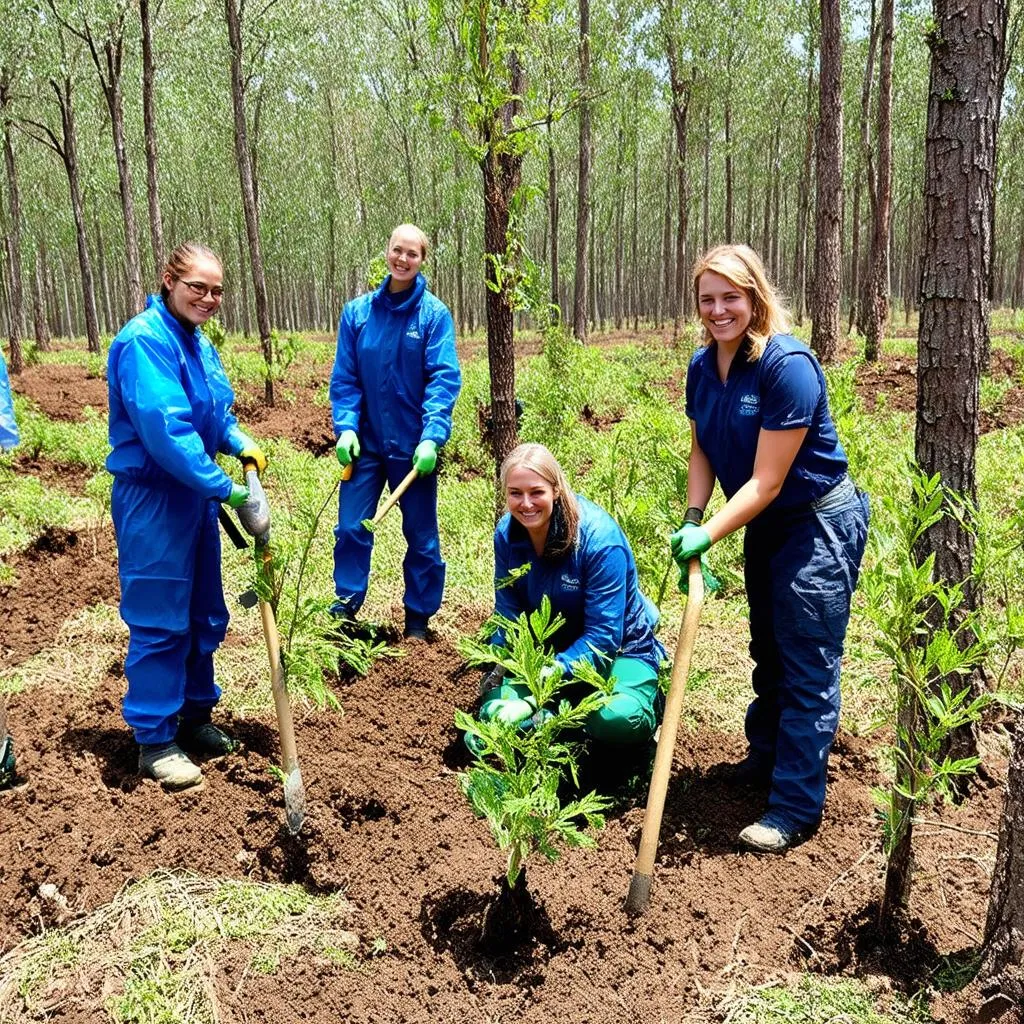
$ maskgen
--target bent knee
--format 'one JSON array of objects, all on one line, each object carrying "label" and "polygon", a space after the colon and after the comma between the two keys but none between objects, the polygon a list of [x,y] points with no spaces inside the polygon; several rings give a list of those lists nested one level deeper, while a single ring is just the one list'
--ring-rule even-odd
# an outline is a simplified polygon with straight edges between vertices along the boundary
[{"label": "bent knee", "polygon": [[610,744],[625,745],[644,743],[650,740],[656,728],[656,722],[653,707],[629,693],[614,694],[608,703],[590,716],[587,722],[587,732],[596,740]]}]

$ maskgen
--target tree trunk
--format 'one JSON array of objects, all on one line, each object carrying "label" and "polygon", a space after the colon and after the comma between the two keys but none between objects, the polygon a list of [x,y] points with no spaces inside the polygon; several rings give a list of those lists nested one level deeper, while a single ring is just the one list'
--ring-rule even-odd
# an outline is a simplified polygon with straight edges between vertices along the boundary
[{"label": "tree trunk", "polygon": [[732,243],[734,231],[734,198],[733,161],[731,143],[731,102],[730,95],[728,91],[724,100],[724,145],[725,155],[724,160],[725,182],[725,243]]},{"label": "tree trunk", "polygon": [[576,239],[576,257],[573,312],[573,334],[580,343],[586,343],[588,335],[588,242],[590,235],[590,183],[592,151],[591,101],[588,94],[590,73],[590,0],[579,0],[579,85],[581,97],[579,116],[579,154],[577,194]]},{"label": "tree trunk", "polygon": [[10,121],[5,114],[10,101],[10,82],[5,78],[0,83],[0,117],[3,121],[3,138],[4,160],[7,180],[9,227],[6,239],[7,256],[10,280],[9,289],[9,319],[8,332],[10,351],[10,372],[19,375],[24,370],[24,360],[22,348],[22,335],[24,319],[21,255],[21,206]]},{"label": "tree trunk", "polygon": [[265,401],[268,406],[274,406],[274,383],[271,370],[273,362],[272,342],[267,290],[261,247],[255,176],[248,139],[248,131],[245,112],[245,81],[243,75],[243,30],[238,0],[225,0],[225,5],[230,51],[231,92],[234,117],[234,138],[251,268],[260,343],[267,370],[265,381]]},{"label": "tree trunk", "polygon": [[671,90],[671,113],[675,134],[675,151],[677,186],[677,208],[674,287],[672,296],[673,344],[678,344],[686,311],[687,275],[688,184],[687,171],[687,127],[688,109],[692,94],[692,78],[686,75],[681,64],[674,23],[674,3],[667,3],[664,15],[666,22],[665,38]]},{"label": "tree trunk", "polygon": [[873,362],[878,360],[881,349],[882,338],[888,325],[890,308],[890,247],[892,176],[892,117],[894,0],[882,0],[878,108],[878,167],[875,179],[869,296],[865,329],[865,360]]},{"label": "tree trunk", "polygon": [[843,133],[842,110],[842,26],[839,0],[820,0],[821,40],[819,91],[819,116],[816,167],[817,192],[815,256],[815,287],[811,344],[821,363],[832,363],[838,354],[840,335],[839,310],[841,277],[842,162]]},{"label": "tree trunk", "polygon": [[813,38],[809,49],[805,107],[805,145],[798,188],[797,219],[793,275],[794,316],[796,324],[802,324],[805,313],[806,289],[807,226],[810,207],[812,159],[814,143],[814,92],[815,48]]},{"label": "tree trunk", "polygon": [[102,307],[103,318],[102,329],[105,333],[111,332],[116,321],[113,304],[111,299],[110,276],[107,266],[105,247],[98,216],[94,210],[94,220],[96,240],[95,247],[98,274],[101,287]]},{"label": "tree trunk", "polygon": [[[934,27],[928,38],[931,56],[925,160],[924,248],[918,345],[918,385],[915,448],[917,462],[927,475],[939,474],[943,485],[971,503],[976,501],[976,451],[979,428],[979,376],[988,328],[988,273],[992,252],[990,205],[994,200],[995,108],[998,104],[998,73],[1005,39],[1006,11],[1005,0],[991,0],[966,7],[951,0],[934,0]],[[919,544],[919,560],[935,552],[935,577],[950,584],[965,582],[963,615],[977,607],[978,594],[970,579],[976,538],[955,516],[949,515],[930,528]],[[976,731],[966,727],[953,736],[948,751],[956,758],[976,753]],[[961,688],[956,679],[948,680],[955,689]]]},{"label": "tree trunk", "polygon": [[709,103],[705,103],[703,114],[703,186],[701,211],[702,221],[702,251],[707,252],[710,246],[710,160],[711,136]]},{"label": "tree trunk", "polygon": [[663,326],[665,309],[671,310],[673,304],[671,298],[673,286],[672,217],[672,187],[674,160],[674,150],[672,137],[667,138],[667,153],[665,173],[665,191],[662,230],[661,255],[662,281],[656,296],[656,321],[659,329]]},{"label": "tree trunk", "polygon": [[[551,127],[549,124],[547,149],[548,163],[548,206],[550,241],[551,303],[560,309],[559,282],[559,249],[558,242],[559,220],[559,202],[557,186],[557,167],[554,147],[551,140]],[[561,312],[558,318],[561,322]]]},{"label": "tree trunk", "polygon": [[34,267],[33,310],[33,322],[36,345],[39,352],[46,352],[50,350],[50,332],[46,310],[45,278],[44,263],[44,252],[41,246],[36,255]]},{"label": "tree trunk", "polygon": [[158,153],[156,129],[155,86],[155,65],[152,43],[152,28],[150,14],[150,0],[138,0],[142,34],[143,88],[143,115],[147,176],[148,211],[155,280],[159,280],[165,263],[165,250],[159,194]]},{"label": "tree trunk", "polygon": [[1024,1005],[1024,714],[1019,712],[1010,763],[995,867],[992,879],[979,980],[988,1005],[1005,1004],[1006,1008]]},{"label": "tree trunk", "polygon": [[[100,335],[97,316],[93,271],[88,245],[77,155],[77,138],[73,104],[73,81],[69,76],[59,80],[51,79],[50,85],[57,97],[62,123],[62,142],[60,152],[68,180],[76,233],[76,241],[82,287],[83,309],[88,350],[92,354],[100,354]],[[73,331],[73,325],[69,324],[69,330]]]}]

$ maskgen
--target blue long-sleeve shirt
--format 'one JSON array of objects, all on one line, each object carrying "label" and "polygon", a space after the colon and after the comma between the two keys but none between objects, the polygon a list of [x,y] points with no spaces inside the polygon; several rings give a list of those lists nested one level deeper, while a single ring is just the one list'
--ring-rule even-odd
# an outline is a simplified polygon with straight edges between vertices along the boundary
[{"label": "blue long-sleeve shirt", "polygon": [[116,336],[108,353],[109,438],[112,449],[106,460],[107,470],[117,477],[158,487],[185,486],[209,498],[225,499],[230,493],[233,480],[214,462],[217,451],[237,455],[242,446],[242,437],[231,409],[235,398],[216,351],[198,328],[189,330],[170,313],[160,296],[150,296],[145,310],[131,319]]},{"label": "blue long-sleeve shirt", "polygon": [[19,443],[20,436],[14,415],[13,404],[9,379],[6,364],[0,351],[0,450],[12,448]]},{"label": "blue long-sleeve shirt", "polygon": [[397,293],[388,293],[390,275],[377,290],[346,303],[338,327],[336,358],[329,386],[335,437],[345,430],[357,431],[363,451],[388,456],[411,456],[420,441],[430,440],[442,446],[450,437],[452,412],[462,383],[456,354],[454,321],[447,307],[427,289],[425,278],[420,274],[410,289]]},{"label": "blue long-sleeve shirt", "polygon": [[[553,613],[560,613],[567,621],[551,639],[557,660],[568,673],[575,662],[585,658],[606,674],[614,657],[622,656],[642,660],[656,671],[667,654],[654,635],[646,604],[639,588],[635,560],[623,531],[607,512],[578,494],[580,520],[576,544],[562,557],[537,556],[526,529],[506,513],[499,522],[494,535],[495,565],[495,611],[512,620],[539,607],[544,596],[550,599]],[[530,562],[530,571],[507,586],[500,586],[516,569]],[[500,632],[491,642],[503,642]]]}]

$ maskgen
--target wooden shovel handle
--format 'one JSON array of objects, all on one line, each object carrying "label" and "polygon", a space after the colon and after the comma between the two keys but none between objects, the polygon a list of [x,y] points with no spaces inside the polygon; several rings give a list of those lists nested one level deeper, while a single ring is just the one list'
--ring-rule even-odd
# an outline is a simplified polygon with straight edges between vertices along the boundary
[{"label": "wooden shovel handle", "polygon": [[375,527],[398,501],[419,475],[419,471],[414,467],[403,479],[376,513],[372,520],[372,527]]},{"label": "wooden shovel handle", "polygon": [[679,723],[696,633],[705,594],[700,558],[690,559],[688,570],[688,598],[674,655],[669,688],[652,774],[638,854],[626,908],[631,912],[642,912],[646,907],[658,844],[664,807],[671,770]]}]

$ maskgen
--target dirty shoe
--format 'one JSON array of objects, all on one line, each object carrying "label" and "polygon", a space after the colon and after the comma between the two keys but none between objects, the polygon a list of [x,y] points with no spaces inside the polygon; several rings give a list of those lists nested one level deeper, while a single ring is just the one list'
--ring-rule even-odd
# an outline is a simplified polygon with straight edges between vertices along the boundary
[{"label": "dirty shoe", "polygon": [[0,790],[13,785],[16,777],[16,767],[13,738],[6,736],[0,743]]},{"label": "dirty shoe", "polygon": [[232,753],[238,746],[237,742],[225,732],[208,721],[183,719],[178,728],[177,743],[191,752],[203,758],[216,758]]},{"label": "dirty shoe", "polygon": [[172,742],[165,744],[140,744],[139,770],[142,775],[160,782],[165,788],[173,790],[186,788],[199,784],[202,780],[202,773],[199,767],[193,763],[177,744]]},{"label": "dirty shoe", "polygon": [[748,826],[741,831],[738,838],[740,845],[756,852],[780,853],[804,841],[815,829],[793,827],[766,814],[762,819]]}]

